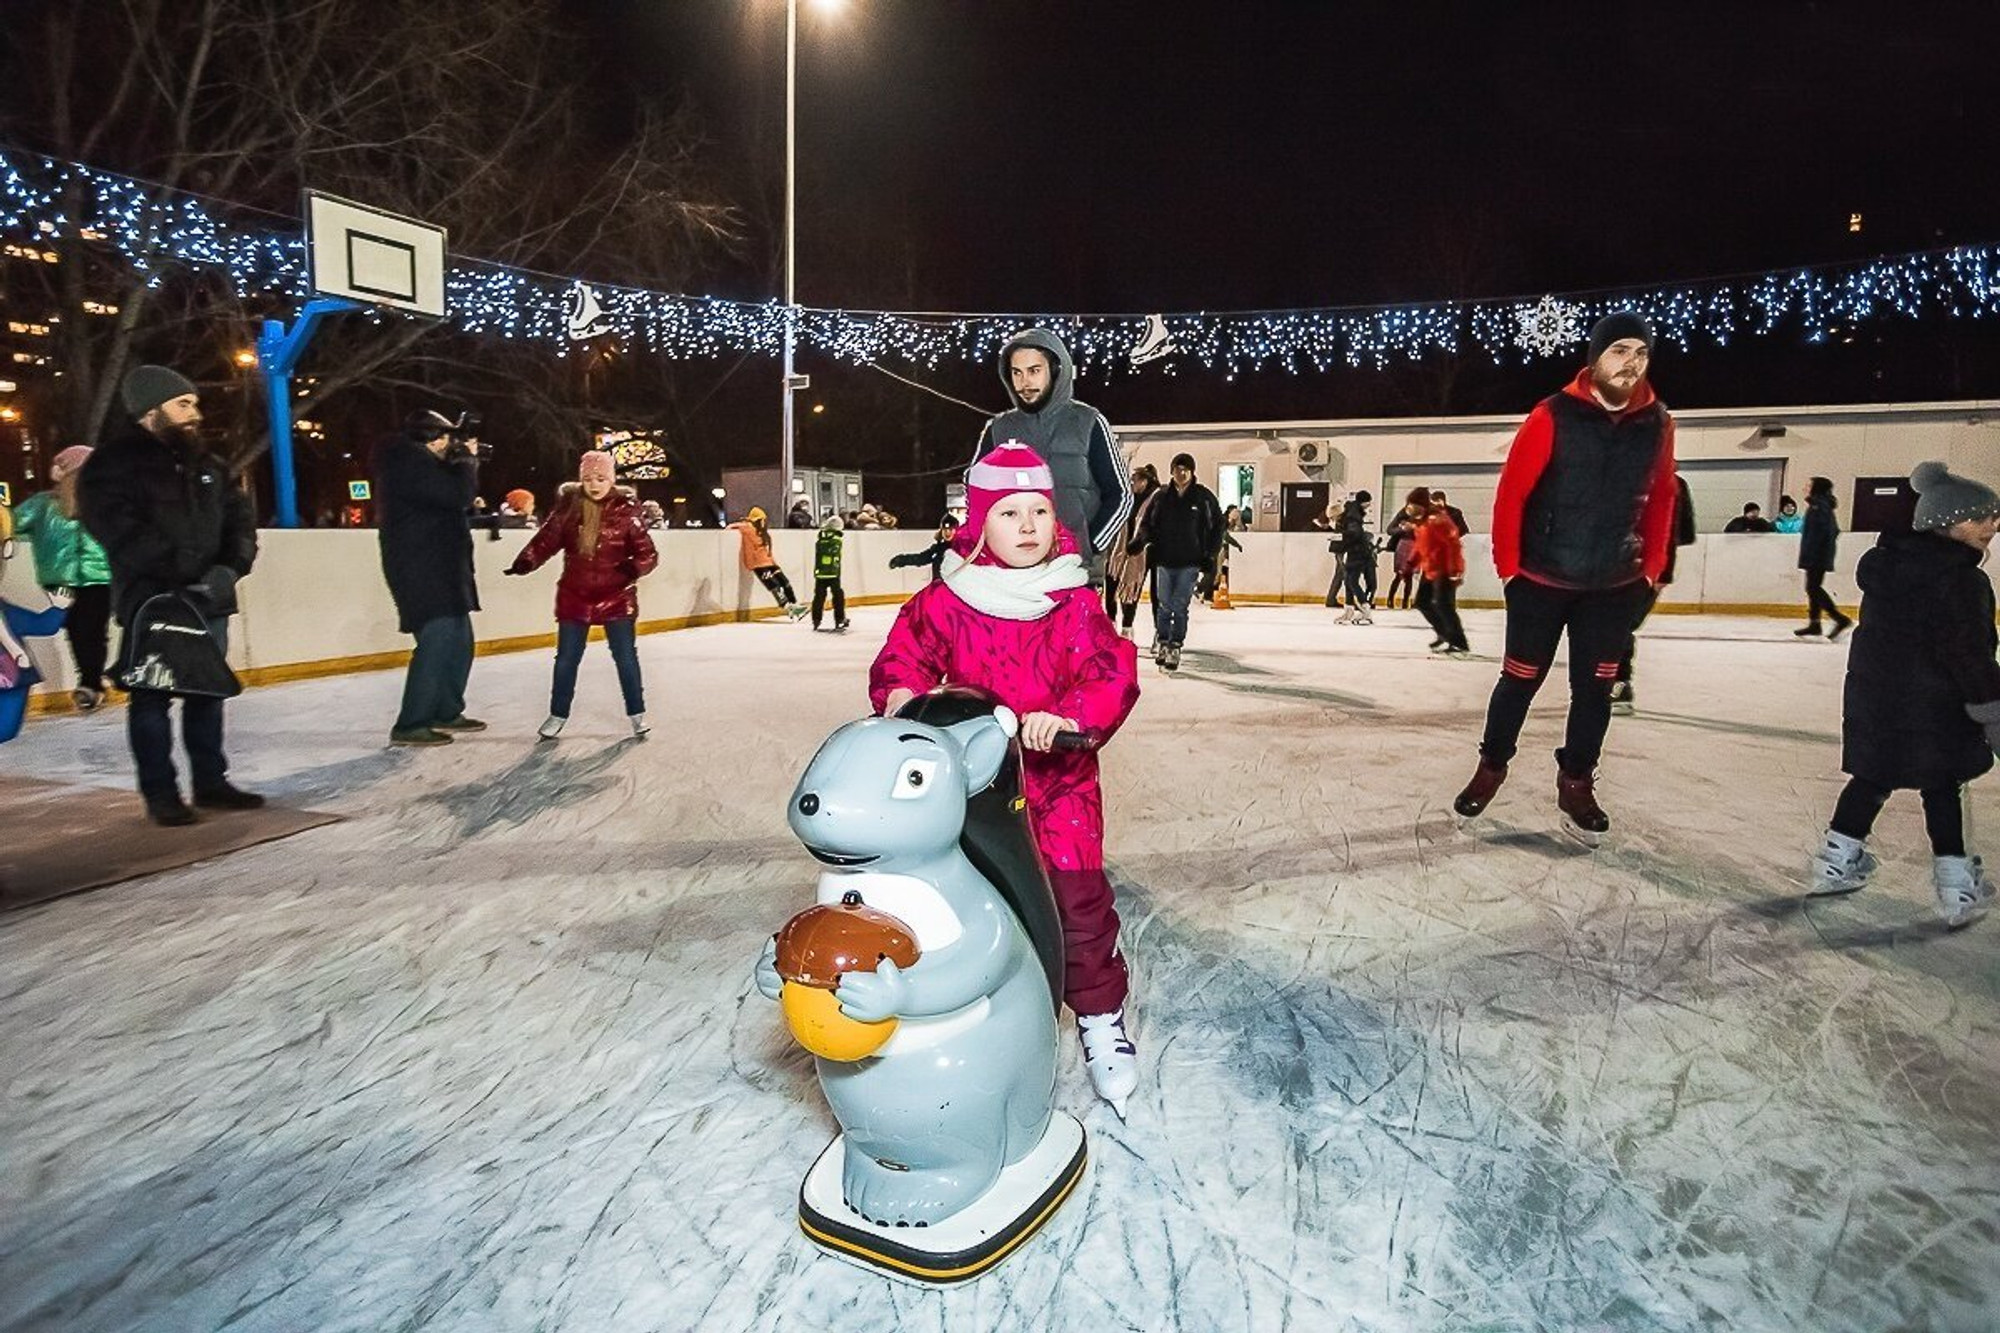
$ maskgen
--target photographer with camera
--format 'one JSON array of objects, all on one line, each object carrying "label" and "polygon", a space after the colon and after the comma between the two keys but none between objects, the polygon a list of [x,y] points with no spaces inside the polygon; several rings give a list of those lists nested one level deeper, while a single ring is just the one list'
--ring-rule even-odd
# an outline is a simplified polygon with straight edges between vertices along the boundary
[{"label": "photographer with camera", "polygon": [[418,414],[378,451],[375,468],[383,571],[399,615],[399,629],[416,637],[415,649],[407,671],[400,713],[389,738],[395,746],[433,746],[451,743],[452,733],[482,731],[487,724],[464,715],[464,696],[475,648],[470,613],[479,609],[469,521],[483,448],[473,434],[478,419],[467,412],[455,421],[433,410]]}]

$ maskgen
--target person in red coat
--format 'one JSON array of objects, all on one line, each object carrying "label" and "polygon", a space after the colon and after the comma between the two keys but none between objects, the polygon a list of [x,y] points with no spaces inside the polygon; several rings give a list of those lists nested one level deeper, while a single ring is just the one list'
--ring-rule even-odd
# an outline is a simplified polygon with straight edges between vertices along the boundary
[{"label": "person in red coat", "polygon": [[581,458],[578,482],[563,485],[551,514],[505,572],[509,575],[527,575],[560,552],[564,558],[555,603],[558,639],[549,717],[538,731],[543,740],[555,740],[566,723],[574,696],[577,672],[591,625],[602,625],[614,660],[633,736],[647,734],[642,678],[636,650],[637,580],[656,568],[659,558],[633,490],[615,485],[615,464],[609,452],[588,451]]},{"label": "person in red coat", "polygon": [[1433,498],[1424,521],[1415,528],[1415,557],[1422,580],[1415,603],[1435,632],[1431,652],[1462,658],[1471,655],[1456,603],[1458,586],[1462,583],[1465,567],[1459,522],[1447,504]]}]

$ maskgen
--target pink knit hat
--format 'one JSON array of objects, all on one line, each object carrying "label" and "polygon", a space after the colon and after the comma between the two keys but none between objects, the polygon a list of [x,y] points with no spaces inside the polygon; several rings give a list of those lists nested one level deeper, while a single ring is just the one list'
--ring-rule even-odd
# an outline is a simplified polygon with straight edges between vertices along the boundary
[{"label": "pink knit hat", "polygon": [[959,529],[958,541],[967,552],[980,541],[988,514],[994,505],[1007,496],[1023,493],[1039,494],[1053,505],[1053,476],[1048,464],[1033,450],[1019,440],[1008,440],[973,463],[966,473],[966,520]]},{"label": "pink knit hat", "polygon": [[93,452],[90,445],[72,445],[58,452],[52,460],[52,475],[57,477],[66,476],[79,471]]},{"label": "pink knit hat", "polygon": [[611,453],[599,450],[592,450],[584,453],[581,457],[579,467],[579,480],[588,480],[594,476],[601,476],[604,480],[615,482],[615,463]]}]

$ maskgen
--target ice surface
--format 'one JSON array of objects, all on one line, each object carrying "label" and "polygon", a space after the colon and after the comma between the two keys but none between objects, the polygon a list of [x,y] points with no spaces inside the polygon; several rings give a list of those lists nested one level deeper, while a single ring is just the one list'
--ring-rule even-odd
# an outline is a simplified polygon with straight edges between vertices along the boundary
[{"label": "ice surface", "polygon": [[[1561,687],[1544,691],[1512,778],[1476,837],[1449,821],[1496,668],[1498,616],[1468,615],[1477,662],[1432,660],[1413,612],[1354,629],[1306,607],[1197,614],[1182,680],[1147,675],[1138,714],[1106,753],[1111,829],[1145,1081],[1126,1125],[1092,1099],[1067,1030],[1059,1103],[1085,1117],[1094,1155],[1087,1181],[1045,1234],[987,1279],[950,1293],[908,1290],[816,1254],[793,1223],[798,1181],[833,1131],[809,1065],[750,982],[760,940],[811,897],[816,875],[782,821],[789,788],[826,732],[864,707],[863,672],[891,612],[864,608],[845,638],[767,622],[642,639],[655,733],[625,741],[609,658],[594,646],[564,739],[537,747],[549,663],[542,653],[480,659],[471,698],[495,729],[437,752],[383,749],[401,677],[389,672],[255,690],[229,707],[237,780],[281,799],[344,812],[349,822],[0,920],[0,1329],[1475,1329],[1988,1330],[2000,1324],[2000,920],[1947,937],[1930,913],[1927,857],[1914,797],[1891,803],[1876,886],[1849,900],[1802,902],[1800,867],[1835,798],[1841,647],[1793,641],[1785,622],[1657,617],[1641,646],[1638,717],[1615,720],[1600,788],[1615,834],[1593,855],[1556,833],[1552,765]],[[121,714],[41,720],[0,754],[11,770],[96,783],[132,802]],[[1974,786],[1975,833],[2000,829],[2000,780]]]}]

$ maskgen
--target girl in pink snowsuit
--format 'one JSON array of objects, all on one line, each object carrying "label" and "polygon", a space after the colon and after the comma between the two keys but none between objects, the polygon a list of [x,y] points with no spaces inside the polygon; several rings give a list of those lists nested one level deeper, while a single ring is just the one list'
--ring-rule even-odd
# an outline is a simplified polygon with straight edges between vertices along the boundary
[{"label": "girl in pink snowsuit", "polygon": [[1082,731],[1101,746],[1121,725],[1138,698],[1135,649],[1119,635],[1092,589],[1073,537],[1054,520],[1051,470],[1033,451],[1011,440],[973,465],[968,474],[968,515],[942,565],[942,577],[916,594],[903,608],[871,670],[870,701],[876,713],[891,713],[909,698],[946,682],[988,690],[1021,717],[1024,789],[1033,833],[1055,888],[1065,944],[1065,1000],[1078,1017],[1088,1069],[1098,1093],[1120,1108],[1137,1083],[1136,1053],[1122,1021],[1128,974],[1117,944],[1119,922],[1103,861],[1103,808],[1095,751],[1055,751],[1051,745],[1059,730]]}]

